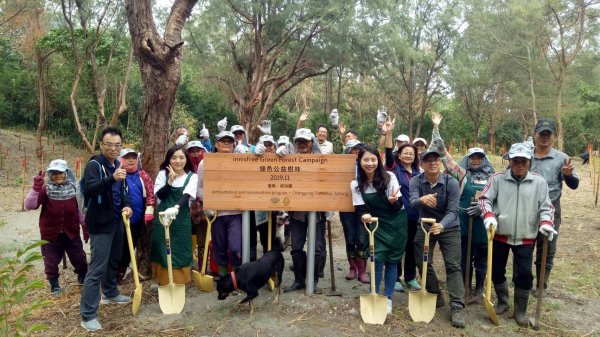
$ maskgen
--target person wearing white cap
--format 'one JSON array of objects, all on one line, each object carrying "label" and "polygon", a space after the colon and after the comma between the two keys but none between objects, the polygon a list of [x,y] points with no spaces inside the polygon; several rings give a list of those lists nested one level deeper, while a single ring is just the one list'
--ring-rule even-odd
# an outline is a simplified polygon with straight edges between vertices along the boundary
[{"label": "person wearing white cap", "polygon": [[203,159],[204,154],[206,150],[203,143],[197,139],[192,141],[188,142],[186,146],[186,150],[189,156],[193,166],[193,172],[197,172],[199,164]]},{"label": "person wearing white cap", "polygon": [[[56,159],[51,162],[46,171],[41,171],[34,179],[33,185],[26,197],[24,207],[28,210],[36,209],[42,206],[39,218],[39,227],[42,240],[49,242],[41,247],[44,264],[44,270],[50,286],[51,295],[59,295],[62,290],[59,283],[59,266],[65,252],[75,268],[79,285],[83,285],[88,266],[85,253],[80,235],[80,226],[83,230],[84,241],[88,243],[89,235],[84,220],[84,215],[79,211],[76,193],[75,178],[66,161],[61,159]],[[46,176],[47,183],[43,184]]]},{"label": "person wearing white cap", "polygon": [[410,143],[410,139],[407,135],[403,134],[400,134],[395,140],[395,147],[396,149],[400,147],[401,145],[405,144]]},{"label": "person wearing white cap", "polygon": [[417,149],[419,158],[422,158],[423,155],[427,146],[427,141],[423,138],[417,137],[419,138],[415,138],[412,143]]},{"label": "person wearing white cap", "polygon": [[508,282],[505,276],[507,261],[511,250],[513,257],[513,273],[512,282],[514,286],[514,318],[519,326],[528,326],[527,309],[529,293],[533,286],[532,264],[534,245],[538,232],[547,237],[550,242],[557,233],[554,228],[554,208],[549,198],[548,185],[542,176],[529,171],[533,153],[528,145],[521,143],[514,143],[508,153],[510,168],[504,172],[493,175],[485,187],[479,200],[479,205],[484,218],[484,224],[487,230],[493,227],[496,231],[493,241],[492,280],[498,300],[495,310],[497,314],[501,314],[509,309],[509,297]]},{"label": "person wearing white cap", "polygon": [[[478,147],[469,148],[467,153],[457,165],[447,151],[444,143],[439,133],[439,125],[442,119],[441,115],[436,113],[432,117],[434,128],[432,139],[432,145],[442,156],[442,160],[447,173],[459,181],[461,192],[459,215],[461,230],[461,245],[462,253],[461,266],[464,278],[469,277],[468,284],[470,288],[473,268],[475,271],[475,290],[471,298],[466,300],[470,304],[483,300],[484,283],[487,267],[487,236],[477,201],[474,201],[487,183],[489,179],[495,172],[483,149]],[[470,218],[472,218],[471,249],[470,266],[466,267],[466,262],[468,247],[468,231]]]},{"label": "person wearing white cap", "polygon": [[242,125],[233,125],[230,131],[234,136],[235,144],[234,153],[249,153],[254,151],[253,146],[248,143],[247,135],[245,130]]}]

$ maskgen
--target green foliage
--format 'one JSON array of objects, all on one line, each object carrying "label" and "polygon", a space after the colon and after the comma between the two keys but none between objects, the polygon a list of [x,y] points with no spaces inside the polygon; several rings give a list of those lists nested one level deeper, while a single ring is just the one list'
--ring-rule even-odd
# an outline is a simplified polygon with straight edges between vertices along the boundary
[{"label": "green foliage", "polygon": [[47,329],[44,325],[35,323],[30,325],[27,321],[33,310],[40,309],[51,303],[50,301],[33,297],[31,293],[37,289],[44,289],[44,281],[40,279],[29,280],[31,272],[34,268],[34,263],[42,258],[37,248],[48,242],[42,240],[25,246],[18,249],[14,257],[0,259],[0,336],[26,336]]}]

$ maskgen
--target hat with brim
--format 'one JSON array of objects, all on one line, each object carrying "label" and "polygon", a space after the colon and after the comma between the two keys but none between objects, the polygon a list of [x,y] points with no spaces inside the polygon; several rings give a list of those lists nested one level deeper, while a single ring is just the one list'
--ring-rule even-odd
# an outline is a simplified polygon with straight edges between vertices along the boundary
[{"label": "hat with brim", "polygon": [[299,139],[308,140],[308,141],[312,140],[314,136],[309,128],[301,128],[296,130],[294,138],[293,137],[294,142]]},{"label": "hat with brim", "polygon": [[277,144],[280,145],[286,144],[289,143],[289,137],[287,136],[280,136],[278,140],[277,139]]},{"label": "hat with brim", "polygon": [[126,155],[131,153],[135,153],[137,157],[138,154],[135,150],[128,148],[124,149],[123,148],[120,152],[119,156],[122,157],[126,156]]},{"label": "hat with brim", "polygon": [[422,138],[418,137],[420,138],[415,138],[412,143],[414,145],[415,145],[419,142],[423,142],[426,146],[427,145],[427,141],[423,138]]},{"label": "hat with brim", "polygon": [[51,161],[47,169],[48,172],[53,171],[66,172],[68,169],[68,165],[66,161],[61,159],[58,159]]},{"label": "hat with brim", "polygon": [[540,133],[544,131],[549,131],[554,134],[555,132],[556,134],[556,123],[554,120],[547,118],[542,118],[536,123],[535,130],[536,133]]},{"label": "hat with brim", "polygon": [[204,149],[204,147],[201,141],[196,140],[188,142],[186,146],[186,150],[192,148],[196,147],[199,148]]},{"label": "hat with brim", "polygon": [[511,147],[507,155],[509,159],[520,158],[532,159],[532,151],[530,147],[523,143],[516,143],[511,146]]},{"label": "hat with brim", "polygon": [[231,132],[233,133],[238,132],[240,131],[245,133],[245,130],[243,126],[241,125],[233,125],[231,128]]},{"label": "hat with brim", "polygon": [[421,156],[421,161],[424,161],[427,157],[431,157],[433,156],[437,157],[441,157],[441,154],[437,151],[434,149],[427,149],[423,154],[422,158]]},{"label": "hat with brim", "polygon": [[402,134],[398,136],[395,140],[399,142],[410,142],[410,138],[406,135],[404,134]]},{"label": "hat with brim", "polygon": [[478,147],[468,148],[467,156],[469,157],[473,155],[478,154],[482,156],[485,156],[485,152],[484,149]]},{"label": "hat with brim", "polygon": [[268,142],[275,143],[274,139],[272,135],[261,135],[259,139],[259,143],[265,144],[263,143]]},{"label": "hat with brim", "polygon": [[235,138],[232,132],[230,131],[220,131],[215,137],[216,141],[218,141],[224,138],[229,138],[234,141],[235,141]]}]

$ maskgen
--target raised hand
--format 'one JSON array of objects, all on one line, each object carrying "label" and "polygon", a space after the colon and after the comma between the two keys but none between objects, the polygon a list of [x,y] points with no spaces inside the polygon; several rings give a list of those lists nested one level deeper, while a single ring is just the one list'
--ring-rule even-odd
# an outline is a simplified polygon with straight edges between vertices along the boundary
[{"label": "raised hand", "polygon": [[382,132],[385,133],[391,132],[394,130],[395,122],[395,118],[392,120],[389,116],[386,121],[382,126]]},{"label": "raised hand", "polygon": [[431,119],[434,125],[435,126],[439,126],[442,120],[442,116],[441,114],[436,112],[435,114],[434,112]]},{"label": "raised hand", "polygon": [[114,173],[113,176],[114,180],[117,181],[121,181],[125,179],[126,177],[126,170],[122,168],[117,168]]},{"label": "raised hand", "polygon": [[34,177],[33,182],[32,190],[36,192],[40,192],[41,191],[44,184],[45,171],[40,170],[37,176]]},{"label": "raised hand", "polygon": [[387,110],[386,112],[385,107],[382,107],[380,111],[379,109],[377,112],[377,125],[383,125],[386,121],[388,117]]},{"label": "raised hand", "polygon": [[346,130],[346,127],[344,123],[342,122],[340,122],[338,126],[339,130],[339,131],[342,135],[345,134]]},{"label": "raised hand", "polygon": [[204,122],[202,125],[202,129],[200,130],[199,137],[202,139],[208,139],[209,137],[209,130],[206,128]]},{"label": "raised hand", "polygon": [[392,194],[389,196],[388,197],[388,201],[391,203],[389,204],[393,204],[401,197],[400,188],[399,186],[398,188],[394,190]]},{"label": "raised hand", "polygon": [[272,122],[269,120],[264,120],[258,127],[263,134],[267,135],[271,135],[271,126]]},{"label": "raised hand", "polygon": [[168,173],[168,185],[172,186],[172,185],[174,181],[177,177],[177,175],[171,166],[172,165],[168,165],[167,167]]},{"label": "raised hand", "polygon": [[566,177],[566,176],[570,176],[573,173],[574,167],[571,161],[571,160],[570,156],[569,158],[564,160],[564,163],[561,169],[562,175]]},{"label": "raised hand", "polygon": [[333,109],[331,112],[329,117],[333,128],[338,128],[339,122],[339,114],[337,109]]},{"label": "raised hand", "polygon": [[219,132],[224,131],[227,127],[227,117],[226,117],[221,120],[218,121],[217,126]]},{"label": "raised hand", "polygon": [[299,120],[303,122],[307,120],[310,114],[311,113],[307,110],[303,112],[300,117]]}]

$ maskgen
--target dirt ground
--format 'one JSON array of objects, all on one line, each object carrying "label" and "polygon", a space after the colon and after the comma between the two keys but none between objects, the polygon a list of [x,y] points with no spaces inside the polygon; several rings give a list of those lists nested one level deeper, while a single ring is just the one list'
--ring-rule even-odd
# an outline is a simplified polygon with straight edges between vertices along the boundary
[{"label": "dirt ground", "polygon": [[[163,315],[159,309],[157,294],[150,290],[151,281],[143,282],[143,298],[138,317],[131,316],[131,305],[102,305],[99,310],[99,319],[105,328],[98,333],[86,334],[80,326],[79,303],[80,293],[72,267],[62,271],[61,282],[65,291],[59,298],[51,297],[47,288],[30,295],[52,300],[53,304],[42,310],[33,311],[31,321],[48,325],[48,330],[38,334],[44,336],[318,336],[396,336],[400,335],[423,336],[600,336],[600,291],[597,287],[600,271],[600,224],[596,221],[600,207],[595,205],[588,165],[582,167],[580,161],[576,161],[576,169],[581,179],[580,187],[574,191],[565,187],[562,198],[563,220],[548,298],[544,299],[541,321],[543,328],[539,331],[517,327],[509,314],[500,316],[500,326],[495,326],[488,320],[483,304],[469,306],[465,309],[467,326],[464,330],[451,327],[448,308],[438,309],[434,318],[429,324],[411,322],[407,306],[408,294],[396,293],[393,300],[394,310],[383,325],[371,325],[363,323],[360,314],[359,296],[369,292],[369,286],[343,279],[347,269],[342,231],[338,219],[333,223],[333,245],[336,286],[342,296],[326,296],[331,284],[328,263],[325,278],[320,280],[318,286],[324,290],[324,294],[308,296],[301,292],[282,294],[279,305],[270,304],[275,296],[267,289],[261,290],[261,295],[254,301],[257,311],[253,316],[238,310],[236,304],[243,296],[231,296],[223,301],[218,301],[216,291],[209,293],[200,292],[191,285],[187,287],[185,308],[180,315]],[[6,255],[22,244],[39,238],[38,223],[39,211],[21,212],[21,186],[18,185],[24,148],[27,154],[28,166],[25,180],[26,192],[41,164],[34,157],[35,142],[32,134],[0,129],[0,142],[3,159],[0,168],[0,254]],[[77,158],[88,158],[80,151],[65,145],[64,152],[70,165],[74,169]],[[51,153],[52,145],[46,146],[48,160],[63,156],[60,143],[55,143],[55,150]],[[444,274],[439,251],[435,251],[434,259],[438,276],[443,280]],[[283,278],[284,287],[292,283],[293,274],[286,266]],[[124,294],[131,294],[134,285],[129,281],[121,289]],[[530,298],[529,314],[534,315],[536,299]],[[38,264],[37,277],[43,278],[42,266]],[[289,251],[284,252],[287,265],[291,261]],[[9,158],[5,157],[9,147]]]}]

